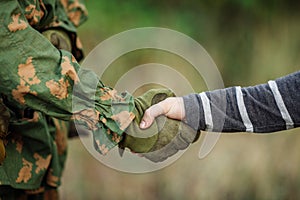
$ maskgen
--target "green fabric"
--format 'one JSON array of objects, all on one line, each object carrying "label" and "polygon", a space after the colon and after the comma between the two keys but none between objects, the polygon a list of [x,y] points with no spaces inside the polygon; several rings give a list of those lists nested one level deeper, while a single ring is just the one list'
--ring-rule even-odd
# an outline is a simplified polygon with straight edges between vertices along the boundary
[{"label": "green fabric", "polygon": [[[11,0],[9,1],[1,1],[0,14],[0,58],[0,63],[2,67],[0,73],[0,90],[5,99],[4,103],[12,111],[10,120],[9,133],[5,140],[7,155],[3,163],[0,167],[0,185],[9,185],[17,189],[37,190],[43,188],[59,186],[64,165],[67,148],[66,143],[66,133],[69,125],[63,121],[73,119],[78,124],[90,129],[93,134],[96,150],[102,154],[106,153],[120,142],[123,132],[134,118],[133,110],[134,106],[133,97],[126,93],[119,94],[112,88],[105,86],[94,73],[88,70],[81,69],[75,58],[68,51],[58,50],[39,32],[39,28],[44,29],[56,27],[64,28],[64,24],[54,18],[60,15],[58,11],[65,12],[61,4],[56,1],[21,1]],[[27,117],[24,112],[29,108],[32,112],[32,117]],[[76,25],[70,20],[69,24],[73,24],[73,29]],[[70,37],[73,42],[74,38],[71,33]],[[68,20],[72,16],[68,13]],[[117,105],[113,110],[112,105]],[[76,93],[72,93],[76,87]]]},{"label": "green fabric", "polygon": [[21,10],[31,27],[38,31],[42,32],[46,30],[54,28],[58,28],[63,30],[70,35],[71,43],[72,48],[71,51],[74,57],[79,61],[83,58],[82,46],[80,41],[76,33],[76,28],[87,20],[87,12],[83,0],[66,0],[62,1],[56,0],[44,0],[40,1],[34,0],[22,0],[18,1],[14,0],[18,3]]},{"label": "green fabric", "polygon": [[[69,36],[71,40],[71,48],[72,46],[71,52],[73,56],[78,60],[76,61],[81,61],[83,57],[82,45],[79,39],[76,34],[76,27],[80,26],[83,23],[87,20],[87,12],[83,0],[66,0],[62,1],[48,0],[43,0],[44,4],[48,3],[47,7],[51,9],[48,10],[53,10],[53,12],[49,12],[49,16],[45,18],[50,18],[50,21],[44,20],[39,23],[40,28],[38,29],[42,31],[55,28],[56,29],[58,28],[64,30]],[[32,4],[33,0],[27,0]]]},{"label": "green fabric", "polygon": [[[140,154],[149,160],[150,160],[154,162],[161,162],[172,156],[178,152],[179,150],[183,150],[187,148],[191,143],[195,142],[199,139],[200,133],[200,131],[198,132],[182,122],[174,121],[167,119],[159,135],[158,141],[157,144],[148,152]],[[156,121],[164,121],[165,116],[161,116],[156,119]],[[176,124],[175,126],[173,125]]]},{"label": "green fabric", "polygon": [[[10,185],[16,188],[25,189],[36,189],[42,186],[45,187],[41,182],[43,178],[47,178],[47,180],[44,184],[50,185],[54,187],[60,185],[60,178],[62,173],[63,165],[58,164],[61,156],[66,153],[66,146],[59,149],[57,140],[60,135],[52,131],[55,129],[49,130],[51,126],[47,124],[46,116],[39,112],[35,112],[35,118],[31,120],[27,120],[23,119],[19,120],[15,120],[10,123],[10,129],[11,133],[6,137],[6,147],[7,155],[2,166],[0,168],[0,172],[1,184],[6,185]],[[48,177],[44,177],[46,173]]]}]

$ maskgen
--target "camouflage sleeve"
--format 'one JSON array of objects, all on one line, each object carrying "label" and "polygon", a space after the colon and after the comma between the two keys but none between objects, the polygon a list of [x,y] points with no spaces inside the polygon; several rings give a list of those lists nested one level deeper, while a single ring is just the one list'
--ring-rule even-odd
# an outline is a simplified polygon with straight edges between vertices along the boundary
[{"label": "camouflage sleeve", "polygon": [[38,31],[43,32],[50,29],[58,29],[62,30],[67,33],[71,41],[72,48],[71,51],[74,57],[79,61],[83,58],[82,44],[81,43],[79,37],[77,37],[76,28],[80,25],[87,20],[87,11],[84,5],[84,0],[38,0],[40,1],[32,0],[21,0],[23,1],[18,1],[20,8],[27,20],[31,27]]},{"label": "camouflage sleeve", "polygon": [[[72,46],[72,50],[71,51],[73,55],[78,60],[76,61],[81,61],[83,58],[82,44],[76,32],[76,28],[86,21],[87,19],[87,11],[85,7],[84,2],[83,0],[57,0],[54,6],[51,4],[53,6],[54,14],[54,15],[51,22],[42,24],[44,27],[40,29],[42,30],[53,29],[62,29],[68,34],[71,41]],[[48,3],[49,6],[49,1],[50,0],[43,0],[44,4]]]},{"label": "camouflage sleeve", "polygon": [[86,21],[87,17],[87,9],[85,8],[84,1],[82,0],[60,0],[61,4],[63,7],[68,18],[73,24],[73,25],[77,27],[81,25],[82,23]]},{"label": "camouflage sleeve", "polygon": [[[116,145],[120,140],[121,134],[134,118],[132,111],[134,107],[133,97],[126,93],[119,94],[112,88],[105,86],[92,71],[81,69],[74,57],[68,52],[58,50],[38,32],[31,27],[22,12],[17,1],[1,1],[0,18],[1,22],[0,27],[0,55],[1,57],[0,62],[2,69],[0,72],[1,91],[7,98],[10,103],[15,107],[21,109],[28,107],[43,112],[47,115],[66,120],[73,118],[80,124],[85,126],[90,129],[93,133],[96,150],[103,154]],[[117,105],[112,109],[112,104]]]}]

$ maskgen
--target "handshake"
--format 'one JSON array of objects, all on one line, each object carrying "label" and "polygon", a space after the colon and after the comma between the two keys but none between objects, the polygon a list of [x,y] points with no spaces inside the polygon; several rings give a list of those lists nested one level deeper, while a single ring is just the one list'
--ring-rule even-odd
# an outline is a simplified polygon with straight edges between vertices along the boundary
[{"label": "handshake", "polygon": [[[189,144],[197,140],[200,133],[191,128],[181,121],[184,110],[182,101],[182,110],[176,110],[171,113],[172,109],[166,109],[173,105],[171,104],[172,100],[178,100],[170,89],[153,89],[134,99],[134,109],[133,111],[135,118],[129,126],[124,132],[122,136],[122,140],[118,144],[120,149],[124,149],[127,148],[136,153],[139,153],[148,159],[154,162],[159,162],[164,160],[173,155],[180,150],[187,148]],[[71,51],[71,45],[66,35],[63,31],[55,30],[49,30],[42,33],[56,48]],[[1,140],[0,143],[0,155],[4,155],[1,152]],[[169,100],[168,97],[173,97],[174,99]],[[173,108],[180,108],[180,106],[176,106]]]},{"label": "handshake", "polygon": [[[139,154],[153,162],[160,162],[165,160],[179,151],[185,149],[199,138],[200,133],[187,125],[182,121],[184,117],[184,107],[182,98],[176,97],[172,91],[168,89],[153,89],[134,99],[134,107],[132,112],[136,117],[124,131],[118,145],[122,152],[126,147],[131,151]],[[4,139],[8,133],[8,127],[10,115],[0,97],[0,108],[1,112],[0,119],[0,163],[2,163],[5,157]]]},{"label": "handshake", "polygon": [[168,89],[153,89],[134,99],[135,107],[133,111],[135,118],[129,126],[124,131],[122,139],[118,145],[122,152],[126,147],[132,151],[139,154],[153,162],[160,162],[165,160],[179,151],[185,149],[199,138],[200,133],[187,125],[182,121],[184,117],[184,109],[183,100],[180,98],[176,98],[173,92]]}]

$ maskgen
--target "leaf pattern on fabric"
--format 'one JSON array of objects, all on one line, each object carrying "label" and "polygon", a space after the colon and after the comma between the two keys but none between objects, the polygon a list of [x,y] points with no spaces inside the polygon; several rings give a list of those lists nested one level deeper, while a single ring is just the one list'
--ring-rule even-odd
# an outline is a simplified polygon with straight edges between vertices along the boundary
[{"label": "leaf pattern on fabric", "polygon": [[85,122],[85,123],[90,130],[94,130],[98,129],[98,125],[99,121],[100,112],[91,109],[87,109],[78,112],[74,112],[72,119],[77,120],[75,121],[80,121]]},{"label": "leaf pattern on fabric", "polygon": [[22,157],[23,166],[20,170],[18,174],[18,178],[16,179],[16,183],[20,183],[22,182],[26,183],[31,179],[32,175],[32,168],[33,164],[25,159],[23,158]]},{"label": "leaf pattern on fabric", "polygon": [[41,82],[36,75],[36,71],[32,62],[32,57],[28,57],[25,64],[20,64],[18,67],[18,74],[20,77],[20,81],[21,81],[20,85],[22,85],[29,84],[27,85],[39,84]]},{"label": "leaf pattern on fabric", "polygon": [[15,100],[16,100],[22,104],[25,104],[25,101],[24,96],[27,94],[31,94],[36,96],[37,94],[36,92],[31,90],[30,87],[31,85],[38,84],[41,82],[39,78],[36,75],[36,71],[34,66],[32,62],[33,58],[32,57],[28,57],[25,63],[23,63],[19,64],[18,69],[18,74],[20,78],[20,83],[17,87],[17,88],[12,90],[12,94]]},{"label": "leaf pattern on fabric", "polygon": [[[13,107],[18,119],[12,119],[10,125],[10,135],[4,141],[6,147],[9,151],[6,158],[6,163],[4,163],[0,170],[2,175],[0,184],[9,185],[14,188],[19,188],[36,189],[41,186],[50,187],[48,186],[58,187],[61,183],[61,177],[66,157],[66,153],[62,153],[66,147],[60,134],[54,135],[53,124],[48,124],[49,128],[47,128],[48,118],[44,114],[46,113],[54,117],[61,117],[65,120],[69,119],[72,111],[70,93],[68,98],[62,100],[58,98],[51,98],[53,97],[46,85],[46,81],[53,80],[62,86],[66,86],[66,79],[71,86],[79,80],[76,73],[80,65],[75,60],[83,57],[82,50],[77,48],[82,47],[77,36],[74,24],[69,20],[67,15],[59,1],[29,0],[22,0],[20,1],[5,1],[1,4],[2,24],[3,28],[0,29],[1,41],[1,63],[4,67],[1,71],[1,76],[2,89],[1,93],[5,93],[9,104]],[[72,54],[76,55],[76,59],[67,51],[57,51],[40,33],[50,28],[66,31],[70,37],[73,45]],[[22,118],[23,108],[27,107],[36,110],[31,119],[26,118]],[[70,7],[70,12],[76,11],[76,7]],[[18,138],[13,137],[17,133],[23,137]],[[52,157],[49,165],[45,168],[50,159],[49,155],[53,156]],[[70,86],[67,88],[69,92],[73,89]],[[67,92],[63,92],[61,96],[66,96]],[[62,78],[65,82],[58,82]]]},{"label": "leaf pattern on fabric", "polygon": [[[63,75],[67,75],[76,83],[80,82],[79,81],[78,75],[77,74],[75,70],[73,65],[70,60],[67,56],[64,56],[62,57],[63,61],[61,64],[62,69],[61,74]],[[75,59],[72,55],[72,60],[74,59],[75,62]]]},{"label": "leaf pattern on fabric", "polygon": [[27,24],[24,20],[20,19],[19,20],[21,13],[17,13],[19,14],[15,14],[11,16],[12,18],[12,22],[8,25],[8,29],[12,32],[16,32],[17,31],[26,29],[28,25]]},{"label": "leaf pattern on fabric", "polygon": [[33,157],[37,160],[36,161],[35,163],[37,167],[35,171],[35,172],[37,175],[40,171],[45,170],[47,169],[50,163],[52,157],[53,156],[49,155],[45,158],[44,158],[40,155],[38,153],[34,153]]},{"label": "leaf pattern on fabric", "polygon": [[111,100],[122,101],[125,99],[121,97],[118,94],[117,90],[105,87],[104,87],[102,88],[101,89],[101,90],[103,93],[100,97],[101,100],[104,101]]},{"label": "leaf pattern on fabric", "polygon": [[[31,26],[34,25],[38,24],[43,17],[44,15],[44,11],[42,10],[46,10],[46,9],[42,1],[39,1],[39,6],[33,5],[35,4],[30,4],[26,7],[25,8],[25,16]],[[33,2],[36,3],[36,0]]]},{"label": "leaf pattern on fabric", "polygon": [[69,19],[75,26],[79,26],[87,15],[87,11],[85,6],[77,0],[61,0],[61,2],[63,6],[64,7]]},{"label": "leaf pattern on fabric", "polygon": [[12,90],[12,94],[13,98],[22,104],[25,104],[25,100],[24,98],[25,94],[29,93],[30,91],[30,87],[25,85],[18,85],[17,88]]},{"label": "leaf pattern on fabric", "polygon": [[125,111],[121,111],[121,112],[110,117],[115,121],[118,122],[119,126],[119,127],[121,130],[125,130],[129,125],[135,117],[135,115],[131,112]]},{"label": "leaf pattern on fabric", "polygon": [[68,88],[70,85],[68,81],[69,80],[64,80],[62,77],[58,82],[53,80],[47,81],[46,84],[47,88],[49,89],[51,94],[57,98],[60,99],[64,99],[68,97]]}]

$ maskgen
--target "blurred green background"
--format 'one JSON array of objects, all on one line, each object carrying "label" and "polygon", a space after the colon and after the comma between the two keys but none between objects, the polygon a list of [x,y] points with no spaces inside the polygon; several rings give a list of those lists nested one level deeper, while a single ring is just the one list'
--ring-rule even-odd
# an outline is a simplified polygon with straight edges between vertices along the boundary
[{"label": "blurred green background", "polygon": [[[173,0],[134,0],[128,1],[114,0],[110,1],[98,0],[93,1],[89,0],[85,3],[89,13],[89,20],[79,28],[78,32],[84,46],[86,55],[102,41],[117,33],[133,28],[146,27],[162,27],[172,29],[186,34],[201,44],[210,55],[217,65],[222,76],[226,87],[237,85],[244,86],[256,85],[298,70],[300,61],[300,1],[270,0],[265,1],[253,0],[231,0],[203,1],[191,0],[187,1]],[[200,146],[199,142],[192,145],[180,159],[170,166],[155,172],[137,175],[122,173],[106,167],[90,155],[78,139],[69,141],[69,155],[63,180],[63,185],[60,190],[62,199],[142,199],[146,200],[161,199],[300,199],[300,142],[299,129],[273,134],[223,134],[212,152],[204,160],[199,160],[197,156]],[[157,50],[142,50],[124,55],[111,64],[120,68],[115,71],[107,71],[102,78],[104,83],[113,86],[118,78],[132,67],[145,63],[154,62],[165,64],[179,70],[195,85],[195,90],[199,92],[206,89],[201,80],[197,86],[200,77],[194,77],[190,66],[177,56]]]}]

